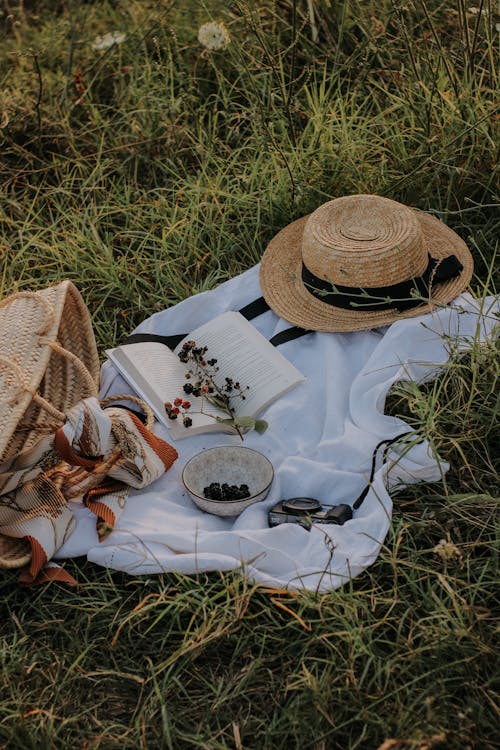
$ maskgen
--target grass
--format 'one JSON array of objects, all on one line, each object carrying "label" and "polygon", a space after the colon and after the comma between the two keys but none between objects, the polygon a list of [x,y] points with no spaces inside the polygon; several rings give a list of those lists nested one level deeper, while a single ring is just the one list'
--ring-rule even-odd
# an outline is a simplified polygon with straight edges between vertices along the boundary
[{"label": "grass", "polygon": [[[0,296],[70,278],[79,286],[92,314],[100,350],[117,342],[147,315],[233,276],[258,261],[267,242],[281,227],[332,197],[355,192],[377,192],[435,213],[466,240],[476,260],[471,292],[495,295],[498,282],[495,242],[498,235],[498,36],[494,3],[478,1],[476,12],[463,0],[313,2],[318,40],[314,42],[307,1],[219,2],[100,2],[5,0],[0,5]],[[393,390],[387,405],[425,436],[452,467],[441,483],[405,488],[396,499],[393,523],[377,563],[347,587],[321,596],[263,590],[231,574],[132,578],[77,560],[67,564],[81,584],[77,590],[55,585],[32,590],[19,589],[15,574],[2,574],[0,746],[9,750],[145,748],[376,750],[387,740],[384,750],[498,749],[496,675],[498,444],[498,349],[493,343],[452,362],[437,382]],[[225,51],[208,53],[197,43],[197,28],[209,19],[224,21],[233,40]],[[94,37],[116,30],[127,33],[126,41],[100,53],[91,47]],[[442,538],[454,545],[447,560],[433,551]]]}]

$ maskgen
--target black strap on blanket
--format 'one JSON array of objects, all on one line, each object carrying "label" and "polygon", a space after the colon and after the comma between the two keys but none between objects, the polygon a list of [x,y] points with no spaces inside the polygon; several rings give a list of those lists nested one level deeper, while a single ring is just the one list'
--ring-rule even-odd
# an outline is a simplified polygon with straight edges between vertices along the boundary
[{"label": "black strap on blanket", "polygon": [[353,510],[357,510],[363,502],[373,482],[375,472],[376,460],[379,448],[385,444],[386,446],[383,453],[383,461],[385,463],[389,446],[407,435],[416,434],[412,432],[406,432],[400,434],[393,438],[380,441],[375,447],[373,451],[370,477],[368,483],[352,506]]},{"label": "black strap on blanket", "polygon": [[299,338],[311,332],[310,330],[300,328],[295,326],[286,329],[276,334],[268,341],[275,346],[278,346],[291,340]]},{"label": "black strap on blanket", "polygon": [[240,314],[248,320],[250,320],[270,310],[270,308],[263,296],[261,296],[245,306],[239,310]]},{"label": "black strap on blanket", "polygon": [[[127,337],[122,343],[127,344],[147,342],[153,342],[162,343],[173,351],[177,346],[188,334],[186,333],[164,336],[156,334],[138,333]],[[240,314],[248,320],[250,320],[270,310],[269,306],[263,297],[259,297],[239,310]],[[289,341],[303,336],[310,332],[309,330],[300,328],[295,326],[284,330],[276,334],[270,339],[270,343],[275,346],[278,346]]]},{"label": "black strap on blanket", "polygon": [[154,342],[163,344],[173,350],[187,334],[178,334],[169,336],[165,336],[154,334],[145,334],[140,333],[129,335],[121,344],[130,344],[146,342]]}]

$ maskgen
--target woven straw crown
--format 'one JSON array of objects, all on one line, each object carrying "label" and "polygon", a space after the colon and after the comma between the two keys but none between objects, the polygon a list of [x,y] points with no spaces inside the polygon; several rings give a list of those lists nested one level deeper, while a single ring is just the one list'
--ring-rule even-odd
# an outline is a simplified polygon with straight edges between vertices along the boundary
[{"label": "woven straw crown", "polygon": [[406,206],[374,196],[342,197],[319,207],[310,217],[304,228],[302,247],[303,262],[316,275],[335,284],[362,287],[375,287],[392,284],[420,275],[427,265],[427,252],[424,246],[422,231],[414,213]]},{"label": "woven straw crown", "polygon": [[[436,218],[389,199],[373,195],[355,195],[338,198],[322,205],[311,214],[288,225],[271,241],[262,258],[260,279],[264,297],[274,311],[289,322],[307,329],[329,331],[346,331],[373,327],[390,323],[398,318],[422,314],[439,304],[446,304],[465,289],[471,278],[473,269],[472,256],[462,239]],[[350,290],[359,297],[368,291],[384,289],[422,277],[427,269],[431,283],[430,292],[423,303],[417,299],[411,309],[398,310],[396,305],[390,308],[381,301],[378,309],[366,310],[356,309],[356,301],[349,310],[337,305],[331,293],[339,287]],[[432,284],[432,275],[428,269],[431,257],[434,269],[453,254],[460,272],[442,283]],[[332,299],[327,303],[326,297],[328,290]]]}]

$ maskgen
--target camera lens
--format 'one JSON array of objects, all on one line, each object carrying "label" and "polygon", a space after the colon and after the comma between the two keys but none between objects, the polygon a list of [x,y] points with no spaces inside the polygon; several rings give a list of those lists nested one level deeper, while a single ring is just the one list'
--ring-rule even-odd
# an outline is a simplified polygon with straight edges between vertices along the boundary
[{"label": "camera lens", "polygon": [[305,515],[317,511],[321,508],[321,503],[317,500],[313,498],[301,497],[297,497],[295,498],[291,498],[287,500],[283,500],[283,511],[295,515]]}]

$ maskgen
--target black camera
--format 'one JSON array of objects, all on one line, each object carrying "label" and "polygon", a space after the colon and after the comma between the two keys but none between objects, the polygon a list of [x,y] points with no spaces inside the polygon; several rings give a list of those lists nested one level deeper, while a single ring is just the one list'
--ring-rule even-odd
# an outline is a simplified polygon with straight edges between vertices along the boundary
[{"label": "black camera", "polygon": [[342,525],[353,517],[351,505],[343,504],[328,506],[324,506],[317,500],[313,498],[303,497],[296,497],[278,502],[268,513],[268,523],[272,527],[285,523],[295,523],[301,525],[309,531],[313,523],[331,524]]}]

